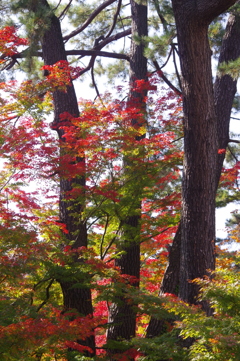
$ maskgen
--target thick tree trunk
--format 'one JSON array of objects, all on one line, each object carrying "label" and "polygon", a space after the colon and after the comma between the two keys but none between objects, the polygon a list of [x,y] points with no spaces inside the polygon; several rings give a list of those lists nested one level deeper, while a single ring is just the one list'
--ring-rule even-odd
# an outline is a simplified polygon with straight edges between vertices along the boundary
[{"label": "thick tree trunk", "polygon": [[211,64],[211,53],[208,40],[208,26],[211,21],[222,12],[228,9],[235,1],[214,0],[210,1],[202,0],[197,2],[172,0],[174,14],[176,22],[182,77],[184,125],[184,172],[183,176],[181,236],[180,282],[179,293],[180,298],[190,303],[197,303],[198,286],[190,281],[200,277],[204,277],[209,271],[214,269],[215,213],[215,204],[218,145],[217,120],[213,90]]},{"label": "thick tree trunk", "polygon": [[202,277],[207,274],[207,270],[213,270],[215,265],[214,247],[215,237],[215,203],[216,181],[216,165],[218,148],[217,137],[217,121],[215,112],[213,92],[211,64],[211,53],[208,41],[208,25],[196,20],[196,16],[192,19],[184,19],[184,14],[178,6],[175,10],[182,75],[184,124],[184,167],[182,193],[182,232],[181,246],[180,281],[179,294],[180,298],[190,303],[197,303],[198,289],[197,285],[191,282],[194,278]]},{"label": "thick tree trunk", "polygon": [[[86,225],[81,221],[82,204],[66,201],[66,195],[72,188],[73,184],[85,185],[85,180],[83,174],[74,180],[60,175],[60,199],[59,203],[60,215],[60,222],[64,223],[68,231],[67,238],[72,242],[74,249],[82,246],[87,247],[87,236]],[[42,39],[42,48],[44,63],[46,65],[51,65],[61,60],[67,60],[59,19],[54,15],[50,15],[48,27],[45,32]],[[91,292],[89,288],[79,288],[74,287],[74,282],[70,280],[68,281],[59,279],[63,294],[64,306],[64,310],[74,309],[82,315],[91,315],[93,311],[91,299]],[[67,112],[75,117],[79,116],[79,110],[75,90],[73,84],[67,86],[66,92],[60,91],[53,92],[54,112],[54,117],[53,128],[57,130],[59,136],[60,152],[63,155],[65,151],[61,149],[61,144],[65,141],[63,136],[64,132],[59,129],[60,122],[60,114]],[[94,335],[84,340],[79,340],[81,344],[88,346],[93,350],[93,353],[86,353],[87,356],[93,356],[95,348]],[[49,6],[46,0],[40,2],[49,10]],[[78,219],[72,215],[73,213],[78,214]],[[79,161],[84,165],[84,159],[80,159]],[[77,279],[77,283],[81,282]]]},{"label": "thick tree trunk", "polygon": [[[234,97],[236,93],[236,81],[231,76],[218,74],[214,86],[214,94],[217,118],[218,145],[219,149],[225,149],[228,143],[229,137],[229,127],[231,111]],[[179,227],[173,241],[169,256],[169,262],[164,275],[159,294],[168,293],[178,294],[179,285],[180,256],[181,240],[181,230],[179,225]],[[237,59],[240,55],[240,17],[235,15],[236,16],[230,15],[228,21],[221,49],[219,60],[219,64]],[[151,318],[147,331],[147,337],[153,337],[165,332],[165,321]],[[216,185],[218,185],[224,160],[225,154],[219,154],[218,156],[216,176]]]},{"label": "thick tree trunk", "polygon": [[[132,24],[132,37],[130,59],[130,85],[129,106],[139,106],[139,112],[146,112],[146,107],[144,98],[147,92],[140,93],[134,92],[135,80],[147,79],[147,60],[144,56],[144,42],[140,40],[140,44],[134,40],[136,35],[139,38],[147,35],[148,31],[147,22],[147,5],[136,2],[131,0]],[[136,282],[133,283],[133,287],[139,288],[140,266],[140,240],[141,196],[142,191],[140,182],[139,190],[135,185],[133,191],[138,193],[132,196],[136,201],[132,208],[133,210],[123,222],[122,231],[122,243],[117,247],[125,253],[121,257],[116,260],[116,264],[120,269],[121,273],[136,277]],[[136,314],[133,307],[134,305],[129,304],[128,300],[123,297],[116,303],[111,305],[109,319],[111,325],[108,331],[108,340],[129,339],[135,336],[136,324]],[[126,158],[124,161],[126,177],[131,177],[132,174],[131,165]],[[136,120],[131,123],[137,127],[143,124],[138,125]],[[142,136],[135,139],[139,140],[142,139]],[[115,352],[118,350],[112,350]]]},{"label": "thick tree trunk", "polygon": [[[108,330],[108,340],[128,339],[128,340],[135,336],[136,322],[136,313],[133,308],[134,304],[132,304],[125,297],[120,297],[119,300],[111,305],[110,310],[109,321],[111,325]],[[138,280],[140,275],[140,247],[139,243],[135,243],[132,241],[130,245],[124,247],[125,253],[116,261],[116,265],[120,268],[121,273],[133,276]],[[139,287],[139,282],[137,281],[132,284],[135,287]],[[137,224],[140,221],[136,218]]]},{"label": "thick tree trunk", "polygon": [[[138,2],[131,0],[131,4],[132,22],[131,26],[132,32],[132,36],[130,56],[130,85],[133,84],[136,80],[140,80],[142,79],[147,80],[147,60],[144,54],[144,48],[145,46],[144,37],[148,35],[148,25],[147,4],[147,0],[142,1]],[[139,98],[139,94],[132,92],[131,91],[130,98]],[[137,37],[137,39],[134,38]]]},{"label": "thick tree trunk", "polygon": [[[230,75],[225,75],[217,74],[214,86],[214,93],[217,117],[217,125],[219,149],[226,149],[229,141],[229,131],[230,119],[233,101],[237,90],[237,80],[232,78]],[[222,44],[219,60],[219,65],[224,62],[227,63],[230,61],[236,60],[240,55],[240,15],[230,15],[227,24],[225,33]],[[218,184],[221,174],[221,172],[225,155],[224,153],[218,155],[217,169],[217,173],[216,175]]]}]

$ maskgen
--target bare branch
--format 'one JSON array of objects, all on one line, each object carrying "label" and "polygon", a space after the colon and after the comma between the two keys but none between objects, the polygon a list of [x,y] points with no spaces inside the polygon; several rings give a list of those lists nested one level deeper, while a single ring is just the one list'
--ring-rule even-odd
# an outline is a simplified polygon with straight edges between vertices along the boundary
[{"label": "bare branch", "polygon": [[67,41],[76,35],[82,32],[95,18],[100,12],[108,6],[112,4],[112,3],[116,1],[117,0],[108,0],[103,3],[95,10],[93,12],[89,17],[84,23],[84,24],[69,34],[63,37],[63,40],[66,41]]},{"label": "bare branch", "polygon": [[173,50],[171,46],[171,48],[170,51],[165,62],[164,63],[160,68],[161,69],[163,69],[167,64],[170,58],[171,54]]},{"label": "bare branch", "polygon": [[229,145],[227,146],[229,147],[227,147],[230,152],[232,157],[233,157],[237,164],[238,160],[238,159]]},{"label": "bare branch", "polygon": [[181,91],[174,86],[168,79],[164,74],[159,66],[159,65],[156,60],[154,61],[153,62],[153,63],[159,75],[170,88],[178,95],[182,95]]},{"label": "bare branch", "polygon": [[17,54],[14,54],[12,57],[8,58],[3,54],[1,57],[1,59],[6,59],[4,64],[2,68],[1,67],[0,71],[6,70],[10,70],[17,62],[19,64],[17,60]]},{"label": "bare branch", "polygon": [[98,50],[102,49],[102,48],[110,43],[119,39],[128,35],[131,35],[131,28],[129,28],[121,32],[111,36],[107,38],[102,41],[95,47],[94,46],[94,50]]},{"label": "bare branch", "polygon": [[98,98],[101,100],[101,96],[99,91],[98,88],[97,84],[95,80],[94,71],[94,63],[91,68],[91,76],[93,85],[95,89],[97,95],[95,99]]},{"label": "bare branch", "polygon": [[86,56],[97,56],[113,58],[117,59],[121,59],[129,61],[129,56],[124,54],[115,53],[102,51],[98,50],[68,50],[67,52],[66,50],[66,55],[79,55],[83,57]]},{"label": "bare branch", "polygon": [[178,52],[175,45],[172,45],[173,51],[173,60],[174,66],[178,81],[179,86],[182,91],[182,87],[181,80],[177,65],[176,61],[176,57],[175,52],[177,52],[178,54]]},{"label": "bare branch", "polygon": [[166,20],[162,14],[160,9],[159,2],[158,0],[153,0],[154,5],[157,12],[158,16],[162,23],[163,27],[166,33],[168,31],[167,26],[168,24]]},{"label": "bare branch", "polygon": [[[81,57],[88,56],[95,56],[106,57],[116,59],[120,59],[128,61],[130,60],[128,55],[124,54],[115,53],[102,51],[98,50],[69,50],[65,52],[67,56],[76,55],[80,55]],[[0,69],[1,71],[5,70],[9,70],[17,63],[19,64],[17,60],[18,59],[26,58],[27,57],[26,53],[21,53],[17,54],[13,54],[15,55],[8,60],[10,61],[6,61],[5,65]],[[36,52],[32,55],[37,57],[41,57],[43,56],[42,52]]]},{"label": "bare branch", "polygon": [[50,282],[46,288],[46,297],[44,301],[42,301],[42,302],[37,308],[37,312],[39,312],[42,307],[46,304],[49,299],[50,295],[50,289],[54,281],[54,279],[51,279]]},{"label": "bare branch", "polygon": [[100,246],[100,257],[102,261],[103,259],[103,243],[105,238],[106,232],[107,234],[107,230],[109,223],[109,215],[107,214],[106,222],[105,225],[104,230],[101,241]]},{"label": "bare branch", "polygon": [[117,20],[117,18],[120,12],[122,1],[123,0],[118,0],[118,4],[116,12],[115,12],[112,25],[108,33],[105,37],[106,38],[110,37],[110,36],[112,33],[115,27]]},{"label": "bare branch", "polygon": [[[131,34],[131,28],[119,33],[114,35],[104,40],[93,49],[93,51],[99,50],[106,45],[121,38]],[[79,76],[83,74],[92,68],[94,64],[95,60],[95,59],[97,55],[95,52],[94,54],[91,58],[90,62],[89,62],[88,66],[79,73]],[[127,60],[129,60],[129,57],[128,59],[124,58]]]},{"label": "bare branch", "polygon": [[229,138],[228,143],[235,143],[240,144],[240,140],[230,139]]},{"label": "bare branch", "polygon": [[58,4],[54,7],[56,8],[53,8],[53,12],[54,10],[55,12],[60,5],[62,0],[59,0]]},{"label": "bare branch", "polygon": [[73,0],[70,0],[69,2],[61,13],[58,18],[60,19],[64,17],[67,11],[71,5],[71,4]]},{"label": "bare branch", "polygon": [[93,67],[96,57],[97,56],[92,56],[86,68],[82,69],[79,73],[79,76],[83,75],[84,73],[88,71]]}]

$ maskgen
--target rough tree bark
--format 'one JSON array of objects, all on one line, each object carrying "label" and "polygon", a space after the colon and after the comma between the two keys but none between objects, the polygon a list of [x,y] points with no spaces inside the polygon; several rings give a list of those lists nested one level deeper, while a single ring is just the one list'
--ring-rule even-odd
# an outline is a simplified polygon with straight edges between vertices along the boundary
[{"label": "rough tree bark", "polygon": [[[237,81],[228,75],[222,75],[218,74],[215,81],[214,88],[215,107],[217,116],[217,126],[218,148],[221,149],[226,149],[229,141],[229,127],[231,111],[234,98],[236,91],[236,85]],[[177,294],[179,289],[180,259],[181,237],[181,228],[180,225],[174,238],[172,246],[170,250],[169,258],[169,262],[165,272],[163,280],[160,288],[159,295],[166,293],[170,293]],[[240,17],[237,15],[230,15],[227,24],[225,33],[222,44],[218,63],[227,62],[235,60],[240,56]],[[158,320],[152,317],[147,330],[147,337],[153,337],[158,335],[165,331],[165,324],[164,320]],[[216,188],[217,188],[221,174],[225,154],[218,154],[216,170]]]},{"label": "rough tree bark", "polygon": [[214,245],[215,237],[215,203],[218,148],[217,117],[215,109],[211,64],[211,52],[208,40],[208,26],[213,19],[233,5],[237,1],[217,0],[208,1],[204,0],[196,2],[188,1],[172,0],[173,9],[176,22],[182,77],[183,101],[184,129],[184,168],[182,193],[181,252],[179,297],[190,303],[197,303],[198,286],[190,281],[196,278],[201,277],[207,274],[208,270],[213,270],[215,265]]},{"label": "rough tree bark", "polygon": [[[136,80],[147,79],[147,60],[144,55],[144,41],[140,38],[148,35],[147,17],[147,4],[144,2],[141,3],[131,0],[132,30],[132,36],[130,56],[130,83],[129,106],[133,104],[139,107],[139,113],[146,112],[146,107],[145,100],[146,92],[139,93],[134,90]],[[119,250],[124,251],[124,254],[116,260],[116,264],[120,269],[121,273],[136,277],[136,282],[133,283],[133,287],[139,288],[140,266],[140,240],[141,196],[141,180],[139,183],[139,190],[134,184],[132,198],[134,202],[131,213],[122,222],[122,242],[119,246]],[[109,320],[111,324],[108,331],[108,340],[129,339],[135,336],[136,322],[136,314],[132,306],[124,297],[119,299],[119,303],[115,303],[111,305]],[[126,177],[132,177],[131,163],[125,158],[124,163]],[[143,124],[137,124],[137,120],[133,120],[132,125],[137,127]],[[138,140],[142,139],[142,136],[135,139]]]},{"label": "rough tree bark", "polygon": [[[73,248],[87,247],[87,237],[86,224],[81,220],[82,204],[66,201],[66,195],[72,188],[73,184],[85,185],[84,175],[75,179],[69,179],[60,175],[60,198],[59,202],[60,218],[60,222],[64,223],[68,231],[67,238],[72,244]],[[41,40],[42,52],[45,65],[51,65],[61,60],[67,60],[59,19],[52,13],[49,18],[49,24]],[[62,280],[60,276],[59,280],[63,294],[64,310],[74,309],[82,315],[91,315],[93,311],[91,299],[91,290],[88,288],[73,287],[75,282],[70,281]],[[64,132],[58,128],[61,122],[60,115],[65,112],[69,113],[75,117],[79,116],[78,104],[73,83],[67,87],[66,92],[58,91],[54,91],[53,95],[54,111],[54,116],[53,129],[57,130],[59,138],[60,152],[64,153],[60,146],[64,141]],[[84,340],[78,340],[83,345],[89,346],[93,351],[93,353],[86,352],[87,357],[94,354],[95,346],[94,335]],[[49,12],[49,6],[46,0],[41,0],[39,3],[47,8],[45,10]],[[37,11],[36,3],[33,3],[32,11]],[[78,221],[72,214],[77,212],[79,216]],[[79,161],[84,165],[84,159],[80,159]]]},{"label": "rough tree bark", "polygon": [[[217,117],[217,127],[218,135],[219,149],[226,149],[229,142],[229,131],[230,119],[233,101],[237,90],[237,80],[226,74],[222,75],[218,72],[214,86],[214,94]],[[240,14],[231,14],[228,20],[219,58],[219,65],[225,62],[226,63],[235,60],[240,57]],[[223,153],[218,155],[217,166],[217,171],[216,175],[217,179],[217,183],[219,182],[225,154]]]}]

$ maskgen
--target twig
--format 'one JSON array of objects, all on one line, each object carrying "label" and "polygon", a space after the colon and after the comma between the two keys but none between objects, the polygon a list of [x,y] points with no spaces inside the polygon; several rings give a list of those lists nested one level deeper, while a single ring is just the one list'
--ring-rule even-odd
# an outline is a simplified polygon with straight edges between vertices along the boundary
[{"label": "twig", "polygon": [[114,242],[117,238],[119,232],[121,228],[121,221],[119,224],[118,230],[117,230],[115,235],[109,243],[104,252],[102,257],[102,261],[104,259],[108,251]]},{"label": "twig", "polygon": [[98,89],[98,87],[95,80],[94,73],[94,63],[96,58],[95,56],[94,61],[91,67],[91,76],[93,85],[97,95],[96,98],[98,98],[102,101],[100,93]]},{"label": "twig", "polygon": [[111,36],[105,39],[94,48],[94,50],[99,50],[113,41],[115,41],[119,39],[128,35],[131,35],[131,28],[129,28],[121,32]]},{"label": "twig", "polygon": [[107,230],[109,222],[109,216],[107,213],[107,217],[105,225],[104,230],[101,241],[100,246],[100,255],[102,261],[104,259],[103,254],[103,244],[104,240]]},{"label": "twig", "polygon": [[232,150],[230,146],[227,147],[235,161],[238,162],[238,159]]},{"label": "twig", "polygon": [[46,299],[38,306],[37,311],[38,313],[42,307],[46,304],[50,296],[50,288],[54,281],[54,279],[51,279],[51,280],[47,287],[46,288]]},{"label": "twig", "polygon": [[53,8],[54,13],[55,12],[59,6],[61,4],[62,0],[59,0],[58,4],[54,7],[56,8]]},{"label": "twig", "polygon": [[125,60],[130,61],[130,59],[128,55],[117,53],[108,52],[104,51],[94,50],[69,50],[71,51],[66,51],[66,55],[81,55],[80,59],[81,58],[85,56],[93,56],[93,55],[97,56],[106,57],[110,58],[121,59]]},{"label": "twig", "polygon": [[178,68],[176,62],[175,50],[177,53],[177,50],[174,44],[172,45],[173,53],[173,61],[175,69],[176,74],[178,79],[179,86],[182,92],[182,88],[180,75],[178,71]]},{"label": "twig", "polygon": [[166,61],[165,62],[160,68],[161,69],[163,69],[167,64],[170,58],[171,54],[173,50],[172,48],[171,48]]}]

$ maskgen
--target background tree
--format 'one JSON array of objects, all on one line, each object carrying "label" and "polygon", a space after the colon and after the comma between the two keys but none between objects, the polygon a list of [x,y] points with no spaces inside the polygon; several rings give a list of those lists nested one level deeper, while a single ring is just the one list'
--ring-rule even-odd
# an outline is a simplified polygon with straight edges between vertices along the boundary
[{"label": "background tree", "polygon": [[[145,3],[141,4],[131,1],[131,17],[132,21],[131,26],[132,32],[130,56],[130,90],[128,102],[130,107],[135,106],[139,114],[137,118],[132,119],[131,126],[135,127],[139,131],[140,135],[136,136],[136,140],[144,139],[145,135],[142,130],[147,128],[147,122],[146,101],[147,91],[143,89],[137,90],[137,81],[142,81],[147,83],[147,60],[144,55],[145,39],[148,35],[147,14],[147,6]],[[134,287],[139,287],[140,273],[140,265],[141,221],[141,204],[143,183],[141,170],[139,176],[135,175],[139,187],[134,186],[133,190],[129,189],[132,194],[132,200],[130,205],[128,214],[119,222],[122,222],[122,235],[118,247],[123,254],[116,259],[116,264],[120,269],[122,273],[135,277]],[[121,298],[118,304],[112,304],[110,310],[110,321],[113,325],[108,330],[108,340],[112,340],[125,339],[129,340],[136,335],[136,311],[134,311],[135,305],[131,305],[128,301]],[[130,157],[126,155],[124,160],[126,183],[133,175],[133,171],[135,168],[131,160],[132,157],[130,153]],[[139,157],[144,156],[139,148]]]}]

